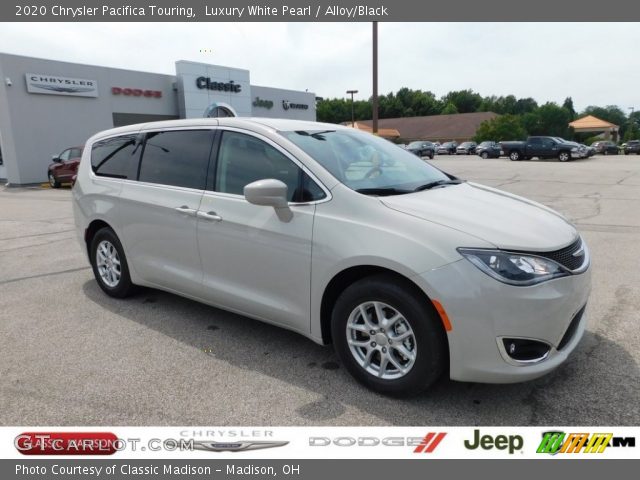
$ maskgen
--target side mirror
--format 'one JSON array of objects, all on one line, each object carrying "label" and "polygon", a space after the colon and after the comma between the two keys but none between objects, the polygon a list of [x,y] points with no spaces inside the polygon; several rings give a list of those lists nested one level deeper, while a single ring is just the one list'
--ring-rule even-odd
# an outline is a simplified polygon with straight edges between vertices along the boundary
[{"label": "side mirror", "polygon": [[52,157],[52,161],[56,163],[58,163],[62,161],[59,157],[58,155],[53,155]]},{"label": "side mirror", "polygon": [[264,179],[250,183],[244,187],[244,195],[246,200],[251,204],[265,206],[270,206],[277,209],[288,207],[287,193],[288,189],[287,185],[282,181],[274,179]]}]

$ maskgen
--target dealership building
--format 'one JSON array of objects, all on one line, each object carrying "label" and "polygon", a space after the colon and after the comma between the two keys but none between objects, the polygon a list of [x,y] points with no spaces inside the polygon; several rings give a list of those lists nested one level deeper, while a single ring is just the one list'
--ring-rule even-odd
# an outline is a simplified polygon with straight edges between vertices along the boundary
[{"label": "dealership building", "polygon": [[25,57],[0,53],[0,178],[14,185],[38,183],[47,180],[47,167],[53,156],[72,146],[81,145],[96,132],[114,127],[146,122],[183,118],[196,118],[234,115],[246,117],[267,117],[316,120],[315,93],[250,85],[250,70],[180,60],[175,62],[176,75],[159,74]]}]

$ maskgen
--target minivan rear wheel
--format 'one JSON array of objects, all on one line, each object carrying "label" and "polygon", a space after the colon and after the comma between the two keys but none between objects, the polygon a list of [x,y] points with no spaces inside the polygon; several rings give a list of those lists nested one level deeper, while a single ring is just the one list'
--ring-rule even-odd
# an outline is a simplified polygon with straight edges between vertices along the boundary
[{"label": "minivan rear wheel", "polygon": [[134,290],[134,286],[131,281],[127,261],[121,243],[113,230],[107,227],[105,227],[96,232],[91,242],[90,251],[91,265],[97,282],[101,289],[110,296],[118,298],[124,298],[130,295]]},{"label": "minivan rear wheel", "polygon": [[414,286],[389,275],[377,275],[360,280],[346,288],[336,302],[332,314],[332,336],[337,355],[347,370],[359,381],[371,389],[385,394],[398,395],[416,394],[426,389],[441,375],[446,364],[446,338],[443,328],[424,297],[415,292]]}]

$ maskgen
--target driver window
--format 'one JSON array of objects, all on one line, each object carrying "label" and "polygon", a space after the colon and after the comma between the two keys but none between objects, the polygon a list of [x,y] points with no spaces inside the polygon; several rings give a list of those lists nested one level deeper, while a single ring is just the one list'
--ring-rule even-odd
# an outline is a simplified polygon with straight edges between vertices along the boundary
[{"label": "driver window", "polygon": [[69,160],[70,150],[71,149],[67,149],[62,154],[61,153],[59,157],[62,161],[66,161]]},{"label": "driver window", "polygon": [[244,186],[255,181],[265,179],[278,179],[288,186],[288,200],[294,202],[316,200],[319,193],[324,197],[324,192],[293,162],[283,154],[265,142],[252,136],[226,130],[223,134],[219,150],[215,180],[215,191],[239,195],[243,195]]}]

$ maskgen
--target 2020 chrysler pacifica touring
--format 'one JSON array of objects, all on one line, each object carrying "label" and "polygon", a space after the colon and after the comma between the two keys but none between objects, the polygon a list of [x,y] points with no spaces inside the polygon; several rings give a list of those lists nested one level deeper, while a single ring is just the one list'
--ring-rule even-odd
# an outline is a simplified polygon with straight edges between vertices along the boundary
[{"label": "2020 chrysler pacifica touring", "polygon": [[445,371],[453,380],[480,382],[515,382],[536,378],[561,365],[579,342],[586,324],[585,308],[590,290],[589,252],[577,231],[564,217],[541,204],[452,176],[381,138],[346,127],[294,120],[219,118],[168,121],[123,127],[99,133],[88,140],[72,192],[76,227],[100,287],[110,296],[126,298],[137,284],[161,289],[295,331],[321,344],[332,343],[343,365],[358,380],[381,393],[404,394],[422,391]]}]

